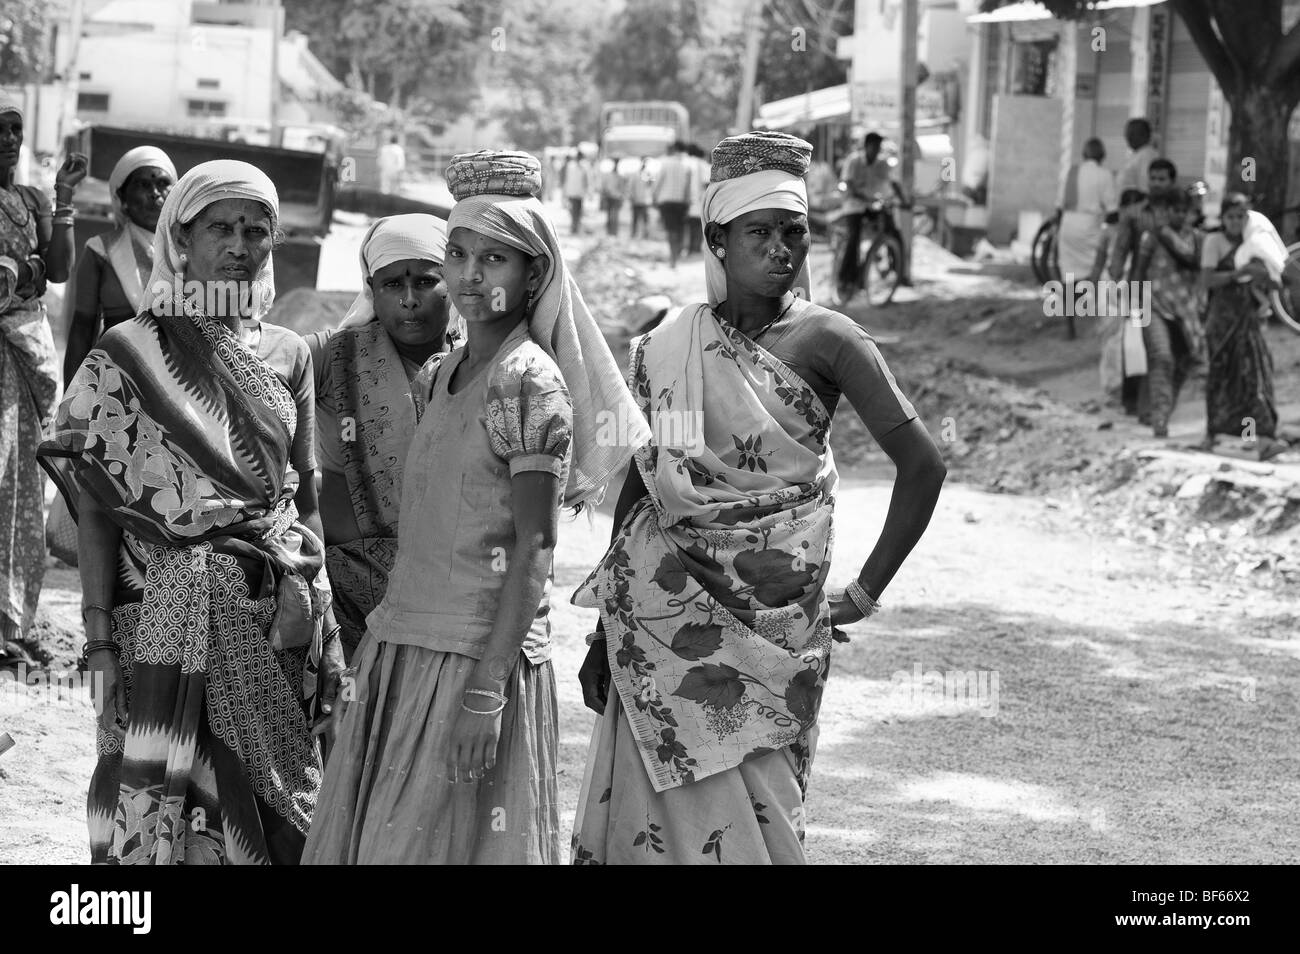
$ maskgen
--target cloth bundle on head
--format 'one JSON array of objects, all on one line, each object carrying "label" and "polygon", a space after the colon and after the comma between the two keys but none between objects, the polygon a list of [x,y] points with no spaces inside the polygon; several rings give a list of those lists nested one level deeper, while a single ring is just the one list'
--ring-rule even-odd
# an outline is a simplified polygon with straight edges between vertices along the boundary
[{"label": "cloth bundle on head", "polygon": [[121,225],[127,224],[128,219],[118,193],[134,171],[144,168],[155,167],[168,173],[175,182],[177,173],[173,163],[165,152],[154,146],[145,145],[131,149],[120,158],[113,168],[108,181],[114,219]]},{"label": "cloth bundle on head", "polygon": [[[701,220],[704,226],[711,222],[723,225],[745,214],[762,209],[778,209],[804,213],[808,211],[807,189],[803,177],[809,168],[813,146],[798,137],[771,131],[756,131],[722,140],[714,149],[711,158],[711,181],[703,196]],[[705,256],[707,296],[710,305],[715,306],[726,298],[726,280],[723,262],[711,253]],[[792,287],[797,295],[811,300],[811,279],[806,258]]]},{"label": "cloth bundle on head", "polygon": [[541,163],[537,158],[526,152],[519,152],[483,150],[478,152],[454,156],[446,171],[446,179],[449,190],[458,201],[468,196],[489,194],[516,196],[539,196],[541,191]]},{"label": "cloth bundle on head", "polygon": [[[215,160],[202,163],[192,168],[176,182],[163,205],[154,237],[153,251],[154,265],[148,288],[149,300],[156,303],[160,298],[172,298],[174,288],[182,286],[185,280],[181,251],[176,242],[174,232],[177,227],[192,222],[207,206],[224,199],[247,199],[260,202],[270,211],[273,231],[279,224],[279,205],[276,187],[267,175],[251,164],[236,160]],[[253,318],[260,320],[269,312],[274,299],[273,255],[269,254],[252,283],[255,309]]]},{"label": "cloth bundle on head", "polygon": [[0,116],[9,113],[16,113],[20,119],[24,119],[24,112],[21,106],[14,102],[5,100],[0,97]]},{"label": "cloth bundle on head", "polygon": [[[558,364],[573,404],[574,453],[564,502],[570,506],[592,498],[630,459],[635,449],[650,439],[650,429],[627,388],[603,336],[565,264],[555,228],[533,190],[540,179],[540,162],[527,154],[480,152],[452,158],[446,178],[457,201],[448,219],[448,232],[463,228],[486,235],[532,256],[545,255],[548,264],[541,284],[535,293],[528,327],[532,338]],[[509,191],[494,193],[482,191],[486,182]]]},{"label": "cloth bundle on head", "polygon": [[443,219],[425,213],[412,213],[391,216],[379,219],[371,225],[362,242],[359,254],[362,274],[362,290],[340,323],[340,328],[363,325],[375,318],[374,297],[368,281],[376,271],[398,261],[412,259],[433,261],[441,265],[445,259],[447,235],[447,223]]},{"label": "cloth bundle on head", "polygon": [[1287,247],[1270,220],[1260,212],[1248,209],[1246,222],[1243,231],[1243,239],[1234,256],[1234,265],[1240,269],[1253,259],[1258,259],[1264,264],[1273,282],[1280,282],[1288,259]]}]

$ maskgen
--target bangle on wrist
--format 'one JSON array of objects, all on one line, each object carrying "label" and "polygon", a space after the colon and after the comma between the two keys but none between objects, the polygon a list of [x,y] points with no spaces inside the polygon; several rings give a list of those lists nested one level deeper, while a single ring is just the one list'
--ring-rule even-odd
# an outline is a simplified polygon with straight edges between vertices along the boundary
[{"label": "bangle on wrist", "polygon": [[863,614],[864,619],[873,615],[881,609],[881,604],[870,596],[861,585],[859,581],[855,580],[847,586],[844,596],[857,607]]},{"label": "bangle on wrist", "polygon": [[111,618],[112,610],[108,607],[104,605],[95,603],[87,603],[83,605],[81,613],[84,624],[86,620],[87,614],[91,611],[97,611],[103,613]]},{"label": "bangle on wrist", "polygon": [[109,639],[88,639],[83,646],[81,655],[84,660],[88,660],[93,653],[100,651],[110,651],[116,654],[118,647],[116,641]]}]

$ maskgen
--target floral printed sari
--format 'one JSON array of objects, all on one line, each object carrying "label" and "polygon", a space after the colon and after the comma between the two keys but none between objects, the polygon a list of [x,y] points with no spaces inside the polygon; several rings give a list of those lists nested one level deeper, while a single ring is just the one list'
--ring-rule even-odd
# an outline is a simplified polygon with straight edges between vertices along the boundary
[{"label": "floral printed sari", "polygon": [[630,512],[606,555],[575,596],[576,604],[600,608],[613,680],[652,786],[657,793],[696,782],[789,747],[801,752],[800,789],[806,779],[808,740],[816,723],[832,642],[824,584],[829,568],[836,473],[827,440],[831,417],[812,390],[788,367],[699,304],[633,343],[631,387],[656,436],[634,458],[650,494]]},{"label": "floral printed sari", "polygon": [[295,863],[302,851],[322,775],[307,722],[320,652],[318,623],[329,591],[320,578],[323,545],[298,519],[293,500],[299,480],[289,461],[298,417],[294,398],[275,370],[213,319],[194,313],[164,320],[142,315],[109,331],[81,366],[57,412],[52,437],[40,451],[75,516],[81,493],[88,493],[123,530],[111,625],[127,692],[125,740],[98,729],[99,758],[89,796],[92,861],[128,863]]}]

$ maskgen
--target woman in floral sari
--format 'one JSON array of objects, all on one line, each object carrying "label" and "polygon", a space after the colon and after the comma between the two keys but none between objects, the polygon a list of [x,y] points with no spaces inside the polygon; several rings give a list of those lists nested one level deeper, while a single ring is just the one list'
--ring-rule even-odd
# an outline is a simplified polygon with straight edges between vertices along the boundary
[{"label": "woman in floral sari", "polygon": [[345,655],[349,662],[365,630],[365,618],[382,601],[396,556],[402,472],[417,420],[411,382],[430,357],[451,347],[464,336],[450,330],[446,287],[442,277],[446,240],[446,221],[427,214],[407,214],[378,219],[369,230],[359,250],[364,287],[338,329],[307,336],[315,373],[317,457],[321,473],[321,507],[328,567]]},{"label": "woman in floral sari", "polygon": [[[693,305],[633,343],[630,376],[634,395],[650,424],[653,442],[639,450],[615,510],[613,545],[575,596],[576,604],[599,608],[602,621],[580,675],[587,704],[601,715],[592,742],[574,831],[574,863],[802,863],[803,809],[834,628],[875,612],[877,599],[927,526],[945,471],[935,445],[897,388],[870,336],[850,319],[809,303],[806,173],[812,146],[782,133],[754,133],[721,142],[713,154],[713,180],[703,202],[709,304]],[[833,412],[842,393],[898,468],[893,498],[881,539],[845,595],[827,596],[836,472],[828,442]]]},{"label": "woman in floral sari", "polygon": [[33,621],[43,580],[45,563],[44,516],[44,480],[34,457],[43,422],[54,407],[59,386],[56,349],[42,299],[47,281],[66,282],[73,258],[73,191],[85,174],[85,158],[73,153],[59,171],[56,183],[57,210],[52,211],[48,197],[34,188],[13,183],[24,135],[23,112],[17,105],[0,101],[0,394],[0,666],[15,663],[36,664],[20,641]]},{"label": "woman in floral sari", "polygon": [[78,520],[87,659],[100,703],[97,764],[88,799],[92,860],[117,863],[297,863],[322,780],[320,762],[309,728],[318,675],[342,667],[337,653],[322,648],[329,595],[313,477],[313,391],[308,347],[296,334],[260,321],[273,299],[272,247],[279,217],[276,190],[266,175],[244,162],[201,163],[180,179],[164,204],[155,239],[150,310],[107,331],[71,382],[42,455]]},{"label": "woman in floral sari", "polygon": [[1202,250],[1202,274],[1208,297],[1205,337],[1209,357],[1206,384],[1207,433],[1201,447],[1210,451],[1220,433],[1258,442],[1258,456],[1263,461],[1286,451],[1288,445],[1276,437],[1278,418],[1273,385],[1273,359],[1263,335],[1263,329],[1252,288],[1266,289],[1271,278],[1264,263],[1255,259],[1240,265],[1236,261],[1250,210],[1250,200],[1242,193],[1229,193],[1221,203],[1221,231],[1207,234]]}]

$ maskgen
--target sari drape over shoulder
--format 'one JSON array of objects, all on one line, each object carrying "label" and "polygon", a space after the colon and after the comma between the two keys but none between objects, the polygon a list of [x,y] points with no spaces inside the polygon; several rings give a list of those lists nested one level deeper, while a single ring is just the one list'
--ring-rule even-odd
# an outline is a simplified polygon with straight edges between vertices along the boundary
[{"label": "sari drape over shoulder", "polygon": [[643,764],[656,792],[695,782],[803,741],[815,726],[832,643],[825,583],[829,567],[836,472],[828,442],[830,415],[812,390],[791,369],[734,328],[721,322],[706,304],[689,308],[633,344],[630,384],[656,438],[634,457],[650,495],[628,515],[603,561],[574,595],[576,604],[600,609],[613,681],[636,738]]}]

